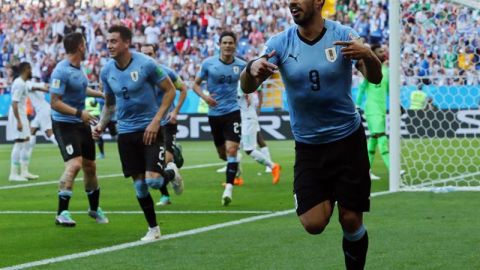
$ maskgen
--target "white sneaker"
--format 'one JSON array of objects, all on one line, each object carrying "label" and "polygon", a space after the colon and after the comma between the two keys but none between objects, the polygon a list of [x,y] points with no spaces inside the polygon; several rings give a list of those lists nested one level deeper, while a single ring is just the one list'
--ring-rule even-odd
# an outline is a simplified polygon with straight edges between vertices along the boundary
[{"label": "white sneaker", "polygon": [[35,180],[39,178],[39,175],[31,174],[31,173],[27,171],[27,172],[22,173],[22,177],[23,177],[29,180]]},{"label": "white sneaker", "polygon": [[227,169],[227,166],[225,166],[216,170],[217,173],[225,173]]},{"label": "white sneaker", "polygon": [[169,162],[166,167],[166,169],[172,170],[175,172],[175,176],[171,183],[174,190],[175,194],[180,195],[182,194],[184,189],[184,185],[183,180],[175,163],[171,162]]},{"label": "white sneaker", "polygon": [[223,206],[227,206],[231,203],[232,199],[233,184],[226,184],[225,189],[223,193],[221,202]]},{"label": "white sneaker", "polygon": [[265,173],[271,173],[272,171],[272,169],[270,167],[266,166]]},{"label": "white sneaker", "polygon": [[157,224],[157,226],[152,228],[148,228],[148,230],[145,236],[141,238],[141,241],[151,241],[155,240],[160,239],[161,235],[160,228]]},{"label": "white sneaker", "polygon": [[20,175],[16,174],[10,174],[9,179],[9,181],[28,181],[28,179]]},{"label": "white sneaker", "polygon": [[371,180],[375,181],[376,180],[380,180],[381,178],[380,177],[375,175],[372,173],[370,173],[370,176]]}]

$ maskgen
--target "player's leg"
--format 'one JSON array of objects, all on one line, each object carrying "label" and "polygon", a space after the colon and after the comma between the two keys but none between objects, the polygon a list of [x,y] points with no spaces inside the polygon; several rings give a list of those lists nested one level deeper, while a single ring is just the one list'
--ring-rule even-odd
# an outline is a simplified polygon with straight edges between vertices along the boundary
[{"label": "player's leg", "polygon": [[58,122],[53,122],[53,130],[58,140],[58,144],[65,166],[64,171],[59,181],[58,204],[56,224],[64,226],[75,226],[76,222],[72,219],[68,209],[70,200],[73,194],[73,190],[74,180],[82,167],[83,160],[82,156],[81,137],[81,127],[84,124],[74,124]]},{"label": "player's leg", "polygon": [[30,144],[30,139],[31,138],[27,137],[23,144],[23,148],[21,152],[21,175],[26,178],[30,180],[38,179],[39,176],[31,173],[29,171],[29,166],[31,157],[32,149],[31,145]]},{"label": "player's leg", "polygon": [[380,134],[379,133],[378,142],[379,148],[381,156],[388,170],[389,170],[390,166],[389,157],[389,143],[387,135],[384,133]]},{"label": "player's leg", "polygon": [[36,134],[39,129],[39,128],[35,126],[35,119],[38,117],[36,117],[32,120],[30,130],[30,135],[28,143],[27,153],[26,154],[30,160],[34,148],[36,144]]},{"label": "player's leg", "polygon": [[256,161],[260,164],[268,167],[272,173],[272,183],[277,184],[280,179],[280,166],[271,161],[265,154],[257,149],[257,137],[258,129],[259,125],[257,120],[248,120],[242,122],[242,146],[244,151]]},{"label": "player's leg", "polygon": [[346,267],[348,269],[363,269],[365,264],[368,247],[368,235],[363,222],[363,212],[369,211],[370,203],[370,194],[371,182],[369,174],[369,164],[365,134],[362,125],[358,130],[346,138],[341,140],[335,148],[339,154],[337,163],[344,169],[338,171],[336,175],[338,180],[335,183],[335,197],[339,206],[339,220],[342,226],[343,232],[342,244]]},{"label": "player's leg", "polygon": [[[226,157],[225,140],[221,127],[222,127],[221,116],[210,116],[209,115],[208,120],[211,130],[211,132],[216,149],[218,157],[223,160],[226,161]],[[223,167],[217,170],[218,173],[225,173],[226,171],[226,166]]]},{"label": "player's leg", "polygon": [[[383,139],[381,141],[380,137],[385,133],[386,126],[385,119],[386,115],[376,114],[367,114],[366,117],[368,128],[370,133],[370,137],[368,140],[368,146],[367,144],[370,167],[373,168],[373,163],[376,151],[377,144],[380,148],[382,147]],[[381,177],[375,176],[371,171],[371,180],[379,180]],[[388,141],[387,139],[387,145]],[[388,149],[388,144],[387,148]],[[387,155],[388,157],[388,152]]]},{"label": "player's leg", "polygon": [[98,159],[104,159],[105,157],[104,145],[104,141],[102,137],[100,135],[99,137],[96,141],[97,146],[98,144],[99,151],[100,153],[98,155]]},{"label": "player's leg", "polygon": [[88,215],[96,220],[97,223],[101,224],[105,224],[109,222],[108,218],[106,216],[103,211],[99,206],[100,194],[100,188],[98,182],[96,166],[95,157],[95,143],[91,135],[89,126],[83,129],[82,140],[82,154],[83,158],[82,167],[84,174],[84,185],[87,196],[89,202],[89,206]]},{"label": "player's leg", "polygon": [[310,234],[316,235],[322,233],[328,224],[333,211],[334,205],[332,200],[333,196],[333,190],[330,182],[329,163],[325,162],[330,158],[329,153],[324,146],[307,144],[296,142],[295,151],[294,180],[294,197],[296,212],[305,230]]},{"label": "player's leg", "polygon": [[[260,126],[259,126],[257,134],[257,142],[260,150],[269,160],[273,160],[271,158],[271,155],[268,147],[261,132]],[[266,168],[265,172],[269,173],[273,172],[272,171],[271,167],[266,166]]]},{"label": "player's leg", "polygon": [[134,132],[136,133],[119,134],[117,142],[119,154],[122,166],[122,170],[125,177],[131,177],[133,181],[133,185],[138,203],[143,212],[148,225],[148,230],[146,235],[141,240],[152,240],[160,237],[160,230],[157,223],[153,200],[149,192],[148,186],[145,180],[146,163],[143,139],[143,132]]},{"label": "player's leg", "polygon": [[28,179],[21,175],[20,170],[21,157],[21,153],[25,143],[24,140],[20,139],[15,139],[14,142],[11,153],[11,166],[9,178],[10,181],[28,181]]},{"label": "player's leg", "polygon": [[[239,166],[238,154],[241,132],[241,118],[240,111],[235,111],[224,116],[223,117],[222,133],[225,140],[225,146],[227,162],[226,181],[225,189],[222,198],[222,205],[227,206],[231,203],[232,199],[233,186],[237,173]],[[236,184],[241,185],[244,180],[238,179]]]},{"label": "player's leg", "polygon": [[[172,124],[168,124],[164,126],[163,125],[162,129],[165,141],[165,163],[167,164],[174,161],[173,154],[173,145],[175,140],[176,126],[177,125]],[[157,205],[166,205],[171,204],[171,202],[167,186],[165,183],[160,189],[161,196]]]},{"label": "player's leg", "polygon": [[172,161],[165,165],[165,149],[164,142],[163,138],[164,132],[160,130],[158,134],[157,139],[152,145],[148,145],[144,146],[144,151],[145,155],[144,157],[146,169],[145,178],[147,185],[151,188],[159,190],[163,186],[170,182],[176,194],[179,195],[183,193],[183,180],[175,164]]}]

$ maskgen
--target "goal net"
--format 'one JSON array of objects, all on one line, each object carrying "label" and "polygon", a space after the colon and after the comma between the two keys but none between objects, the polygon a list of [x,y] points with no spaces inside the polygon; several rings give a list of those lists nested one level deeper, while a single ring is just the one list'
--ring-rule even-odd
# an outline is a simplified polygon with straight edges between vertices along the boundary
[{"label": "goal net", "polygon": [[401,144],[401,153],[400,164],[402,172],[400,183],[400,189],[441,191],[448,190],[480,190],[480,17],[480,2],[465,0],[424,0],[420,1],[400,0],[400,50],[401,54],[400,67],[400,101],[403,107],[400,124]]}]

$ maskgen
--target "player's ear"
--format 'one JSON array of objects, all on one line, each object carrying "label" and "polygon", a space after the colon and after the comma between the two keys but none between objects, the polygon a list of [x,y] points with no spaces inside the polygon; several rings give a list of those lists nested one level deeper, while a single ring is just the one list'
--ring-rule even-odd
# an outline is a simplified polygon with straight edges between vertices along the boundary
[{"label": "player's ear", "polygon": [[320,11],[323,7],[325,2],[325,0],[314,0],[314,4],[316,8],[316,9],[320,9]]}]

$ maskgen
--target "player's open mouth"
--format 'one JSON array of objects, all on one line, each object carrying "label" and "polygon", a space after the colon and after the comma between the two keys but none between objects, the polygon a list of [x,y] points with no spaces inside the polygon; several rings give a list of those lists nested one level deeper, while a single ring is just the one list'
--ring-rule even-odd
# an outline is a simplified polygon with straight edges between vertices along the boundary
[{"label": "player's open mouth", "polygon": [[290,9],[292,16],[296,17],[299,16],[299,15],[301,11],[301,9],[297,7],[291,7]]}]

